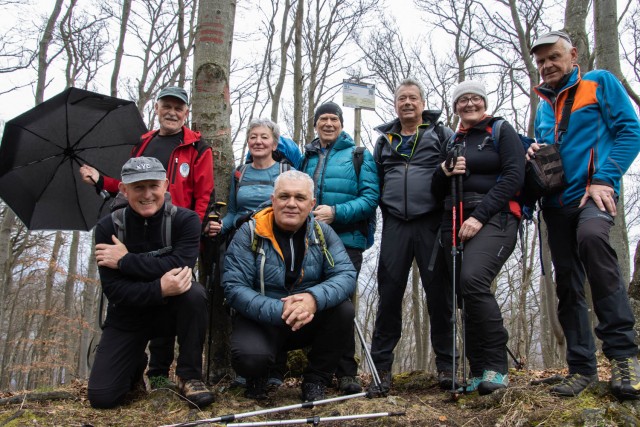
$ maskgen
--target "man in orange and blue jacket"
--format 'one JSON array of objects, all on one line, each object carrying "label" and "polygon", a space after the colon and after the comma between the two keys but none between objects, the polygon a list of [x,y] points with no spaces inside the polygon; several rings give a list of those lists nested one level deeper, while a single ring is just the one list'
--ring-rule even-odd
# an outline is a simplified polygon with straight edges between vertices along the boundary
[{"label": "man in orange and blue jacket", "polygon": [[[561,396],[575,396],[597,380],[596,351],[584,288],[585,277],[589,281],[595,311],[599,322],[594,332],[603,341],[602,350],[612,364],[610,384],[613,394],[620,399],[640,399],[640,366],[637,359],[638,347],[634,341],[634,318],[616,254],[609,242],[609,234],[614,222],[622,177],[640,151],[640,123],[624,88],[612,73],[604,70],[589,71],[583,77],[577,64],[577,51],[564,31],[553,31],[539,37],[530,49],[544,83],[534,89],[541,99],[535,119],[536,141],[526,154],[533,157],[541,144],[559,144],[567,187],[562,191],[542,199],[542,206],[557,284],[558,316],[566,339],[569,374],[562,382],[551,389],[552,393]],[[577,86],[566,132],[558,131],[568,94],[573,86]]]}]

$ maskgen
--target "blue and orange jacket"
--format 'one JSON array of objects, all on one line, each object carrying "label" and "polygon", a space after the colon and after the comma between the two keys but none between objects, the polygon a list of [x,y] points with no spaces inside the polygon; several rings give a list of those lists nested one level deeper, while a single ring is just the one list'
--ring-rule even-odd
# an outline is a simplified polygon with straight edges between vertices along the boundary
[{"label": "blue and orange jacket", "polygon": [[[254,250],[250,223],[246,222],[240,227],[227,250],[224,261],[224,273],[222,283],[227,303],[241,315],[255,321],[278,326],[285,326],[281,317],[284,304],[280,299],[289,295],[306,292],[312,294],[317,304],[317,312],[336,306],[348,299],[355,290],[356,282],[356,272],[340,239],[330,226],[322,222],[317,222],[322,231],[331,262],[323,252],[323,246],[315,231],[313,215],[309,215],[306,225],[306,241],[300,274],[293,287],[289,289],[285,284],[285,263],[282,252],[273,233],[274,212],[272,207],[267,207],[254,215],[251,221],[255,221],[255,236],[263,241],[262,248],[264,253]],[[260,268],[264,262],[264,295],[261,291]]]},{"label": "blue and orange jacket", "polygon": [[[169,191],[174,205],[195,211],[202,222],[206,213],[214,187],[213,162],[212,151],[201,138],[200,132],[193,131],[183,125],[183,132],[184,138],[180,145],[173,150],[168,163],[167,174],[169,181]],[[139,143],[132,149],[131,157],[138,157],[143,155],[145,149],[149,143],[159,131],[155,130],[142,135]],[[119,179],[104,176],[104,189],[111,193],[118,192]]]},{"label": "blue and orange jacket", "polygon": [[620,181],[640,150],[640,121],[622,85],[612,73],[604,70],[593,70],[581,77],[579,69],[576,65],[567,82],[557,93],[551,88],[543,83],[534,89],[541,99],[537,110],[535,122],[535,136],[538,143],[553,144],[556,139],[557,128],[560,122],[563,108],[570,87],[578,84],[568,128],[559,141],[567,188],[561,193],[543,199],[543,207],[557,207],[578,203],[590,184],[609,185],[619,195]]}]

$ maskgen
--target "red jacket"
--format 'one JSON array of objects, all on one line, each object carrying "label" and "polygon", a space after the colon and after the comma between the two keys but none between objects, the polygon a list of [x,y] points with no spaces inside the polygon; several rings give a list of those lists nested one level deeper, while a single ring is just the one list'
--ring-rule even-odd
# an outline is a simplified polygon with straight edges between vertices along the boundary
[{"label": "red jacket", "polygon": [[[212,151],[208,145],[201,140],[201,134],[183,126],[184,139],[181,144],[172,151],[168,164],[167,175],[169,182],[169,191],[174,205],[190,209],[196,212],[202,222],[206,213],[214,187],[213,164]],[[155,130],[142,135],[140,142],[132,149],[131,156],[136,157],[143,155],[145,149],[159,130]],[[104,176],[104,189],[111,193],[118,192],[119,179]]]}]

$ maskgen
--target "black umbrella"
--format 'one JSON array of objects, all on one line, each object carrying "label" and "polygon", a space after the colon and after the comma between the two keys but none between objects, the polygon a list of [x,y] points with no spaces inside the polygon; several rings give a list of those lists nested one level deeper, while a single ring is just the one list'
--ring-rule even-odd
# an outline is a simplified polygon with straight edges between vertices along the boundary
[{"label": "black umbrella", "polygon": [[119,177],[122,166],[130,156],[132,146],[138,142],[140,135],[147,131],[136,105],[132,102],[74,88],[70,88],[6,123],[0,147],[0,196],[11,208],[30,230],[90,230],[102,214],[106,213],[108,204],[95,192],[95,188],[83,182],[78,170],[82,164],[92,165],[104,175]]}]

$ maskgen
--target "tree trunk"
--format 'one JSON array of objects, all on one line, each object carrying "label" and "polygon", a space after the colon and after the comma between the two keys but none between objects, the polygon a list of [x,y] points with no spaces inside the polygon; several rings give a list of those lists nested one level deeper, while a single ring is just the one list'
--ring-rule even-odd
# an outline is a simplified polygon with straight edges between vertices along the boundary
[{"label": "tree trunk", "polygon": [[63,236],[61,231],[56,231],[51,256],[45,279],[45,297],[41,324],[35,339],[34,344],[33,359],[38,362],[35,372],[31,372],[30,378],[35,378],[35,382],[29,382],[31,386],[35,386],[49,384],[45,380],[47,373],[45,366],[48,367],[49,363],[48,357],[55,334],[52,334],[51,328],[53,321],[53,307],[54,303],[53,292],[54,282],[56,271],[58,267],[58,261],[63,242]]},{"label": "tree trunk", "polygon": [[129,17],[131,9],[131,0],[122,0],[122,13],[120,23],[120,29],[117,47],[115,53],[113,71],[111,76],[110,91],[111,96],[117,97],[118,91],[118,80],[123,54],[124,56],[124,45]]},{"label": "tree trunk", "polygon": [[[234,163],[231,141],[229,83],[229,74],[236,4],[236,0],[200,0],[195,42],[194,66],[193,115],[193,128],[201,132],[206,140],[212,145],[215,167],[216,197],[220,200],[227,200],[230,176]],[[229,317],[223,305],[224,295],[220,283],[214,283],[209,290],[210,308],[211,312],[209,328],[209,339],[212,345],[211,350],[207,357],[211,367],[207,381],[216,381],[226,375],[231,374],[229,344],[229,338],[231,327]]]},{"label": "tree trunk", "polygon": [[2,275],[0,278],[0,322],[4,322],[4,305],[8,290],[8,285],[10,282],[11,269],[8,263],[11,257],[11,247],[12,249],[11,232],[16,220],[15,214],[8,206],[4,210],[4,216],[0,228],[0,272]]},{"label": "tree trunk", "polygon": [[47,21],[43,34],[39,42],[38,59],[38,74],[35,95],[35,104],[38,105],[44,100],[44,91],[47,83],[46,79],[49,62],[47,57],[49,45],[50,45],[53,37],[53,33],[57,19],[61,11],[63,3],[63,0],[56,0],[53,10]]},{"label": "tree trunk", "polygon": [[557,312],[557,299],[555,290],[555,286],[552,275],[552,262],[549,247],[546,243],[548,240],[548,231],[545,223],[541,220],[539,225],[541,232],[542,252],[541,260],[546,274],[540,277],[540,292],[542,303],[541,331],[547,338],[542,340],[543,351],[542,351],[544,367],[556,367],[557,363],[564,358],[566,347],[563,331],[559,322]]},{"label": "tree trunk", "polygon": [[64,313],[63,318],[65,323],[63,336],[62,353],[66,353],[66,365],[64,368],[64,384],[70,384],[71,378],[79,376],[75,369],[77,366],[76,360],[77,356],[77,333],[80,329],[75,321],[73,313],[73,306],[75,299],[75,283],[77,276],[77,264],[79,240],[79,232],[75,230],[72,234],[72,239],[69,251],[69,262],[65,284],[64,303]]},{"label": "tree trunk", "polygon": [[[99,296],[101,295],[101,287],[99,283],[97,264],[95,258],[95,245],[92,241],[90,254],[88,260],[87,274],[82,293],[82,312],[83,328],[80,336],[78,373],[79,379],[84,379],[88,378],[89,368],[87,359],[90,343],[92,338],[97,342],[101,333],[96,321],[96,316]],[[95,296],[98,295],[98,300]]]},{"label": "tree trunk", "polygon": [[423,322],[422,315],[422,310],[420,287],[420,276],[418,267],[414,258],[412,265],[412,273],[411,278],[412,282],[412,314],[414,338],[414,344],[416,351],[416,369],[425,369],[426,361],[423,353],[422,352],[423,348],[422,339],[423,338],[422,327]]},{"label": "tree trunk", "polygon": [[[619,62],[619,40],[617,22],[617,4],[615,0],[594,0],[595,53],[596,68],[609,70],[620,80],[624,79]],[[628,284],[630,280],[630,267],[629,244],[625,216],[623,183],[621,180],[619,199],[617,206],[617,213],[614,226],[611,230],[610,237],[611,244],[617,254],[624,282]]]},{"label": "tree trunk", "polygon": [[303,82],[302,59],[302,37],[305,0],[298,0],[295,19],[294,46],[294,63],[293,78],[294,82],[293,87],[293,98],[294,102],[293,111],[294,124],[293,129],[293,139],[302,147],[302,138],[303,102]]},{"label": "tree trunk", "polygon": [[592,68],[592,61],[590,55],[588,39],[585,29],[586,20],[589,10],[590,0],[567,0],[565,11],[565,29],[570,36],[573,44],[577,48],[578,54],[578,64],[583,74]]}]

